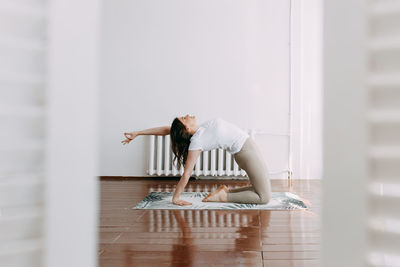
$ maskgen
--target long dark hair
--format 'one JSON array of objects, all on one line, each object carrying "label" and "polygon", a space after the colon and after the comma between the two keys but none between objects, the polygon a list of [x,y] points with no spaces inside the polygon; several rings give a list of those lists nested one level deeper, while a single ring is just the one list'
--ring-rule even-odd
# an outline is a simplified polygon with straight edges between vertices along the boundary
[{"label": "long dark hair", "polygon": [[172,123],[170,130],[171,146],[171,148],[174,154],[173,163],[177,160],[177,167],[178,171],[180,169],[182,165],[185,166],[187,158],[189,145],[190,145],[190,138],[193,136],[187,132],[185,127],[181,121],[177,118],[175,118]]}]

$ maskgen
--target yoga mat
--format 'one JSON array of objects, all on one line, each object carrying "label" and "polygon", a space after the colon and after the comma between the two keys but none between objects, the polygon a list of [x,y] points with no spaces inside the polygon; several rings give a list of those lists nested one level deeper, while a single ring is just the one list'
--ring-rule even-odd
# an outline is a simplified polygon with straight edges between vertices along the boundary
[{"label": "yoga mat", "polygon": [[294,210],[308,209],[306,205],[300,197],[291,192],[272,192],[271,200],[266,204],[248,204],[225,202],[202,202],[202,199],[208,195],[208,192],[182,192],[180,198],[181,199],[192,203],[192,205],[182,206],[176,205],[172,203],[173,192],[151,192],[140,202],[131,209],[188,209],[192,210],[207,209],[232,210],[232,209],[241,210]]}]

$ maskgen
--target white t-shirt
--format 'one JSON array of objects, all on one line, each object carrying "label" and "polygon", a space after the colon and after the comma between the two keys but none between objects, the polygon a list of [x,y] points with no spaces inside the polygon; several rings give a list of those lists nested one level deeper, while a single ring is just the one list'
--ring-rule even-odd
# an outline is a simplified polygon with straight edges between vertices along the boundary
[{"label": "white t-shirt", "polygon": [[200,150],[204,151],[211,150],[217,148],[225,149],[230,153],[234,154],[240,151],[243,145],[249,136],[245,131],[235,125],[220,118],[214,118],[216,119],[209,120],[201,124],[198,129],[190,139],[190,144],[188,150]]}]

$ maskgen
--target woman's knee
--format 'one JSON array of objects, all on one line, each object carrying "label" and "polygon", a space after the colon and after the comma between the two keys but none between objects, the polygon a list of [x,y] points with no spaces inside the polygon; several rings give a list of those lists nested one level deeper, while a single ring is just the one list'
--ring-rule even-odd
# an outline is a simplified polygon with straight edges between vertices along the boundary
[{"label": "woman's knee", "polygon": [[261,194],[260,197],[260,204],[266,204],[270,201],[271,197],[271,195],[267,193],[263,193],[265,194]]},{"label": "woman's knee", "polygon": [[272,193],[270,188],[271,187],[266,185],[261,187],[262,188],[261,190],[259,189],[256,191],[259,196],[261,205],[262,204],[266,204],[270,201]]}]

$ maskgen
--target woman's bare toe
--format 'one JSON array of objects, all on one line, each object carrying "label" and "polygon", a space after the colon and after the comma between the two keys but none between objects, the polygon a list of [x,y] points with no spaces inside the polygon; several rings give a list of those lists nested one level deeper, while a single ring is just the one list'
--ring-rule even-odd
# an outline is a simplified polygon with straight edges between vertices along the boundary
[{"label": "woman's bare toe", "polygon": [[218,188],[215,192],[211,193],[210,194],[205,201],[212,202],[227,202],[227,193],[223,187]]},{"label": "woman's bare toe", "polygon": [[224,190],[225,192],[229,192],[229,190],[227,186],[226,185],[222,185],[218,187],[217,191],[220,190]]},{"label": "woman's bare toe", "polygon": [[[227,201],[227,194],[229,191],[229,189],[224,185],[220,185],[216,190],[210,193],[204,198],[203,197],[202,202],[208,202],[206,201],[214,202],[212,201],[216,202]],[[224,192],[221,192],[222,191]]]},{"label": "woman's bare toe", "polygon": [[213,192],[209,193],[206,197],[202,199],[202,202],[204,202],[208,201],[209,197],[213,195]]}]

